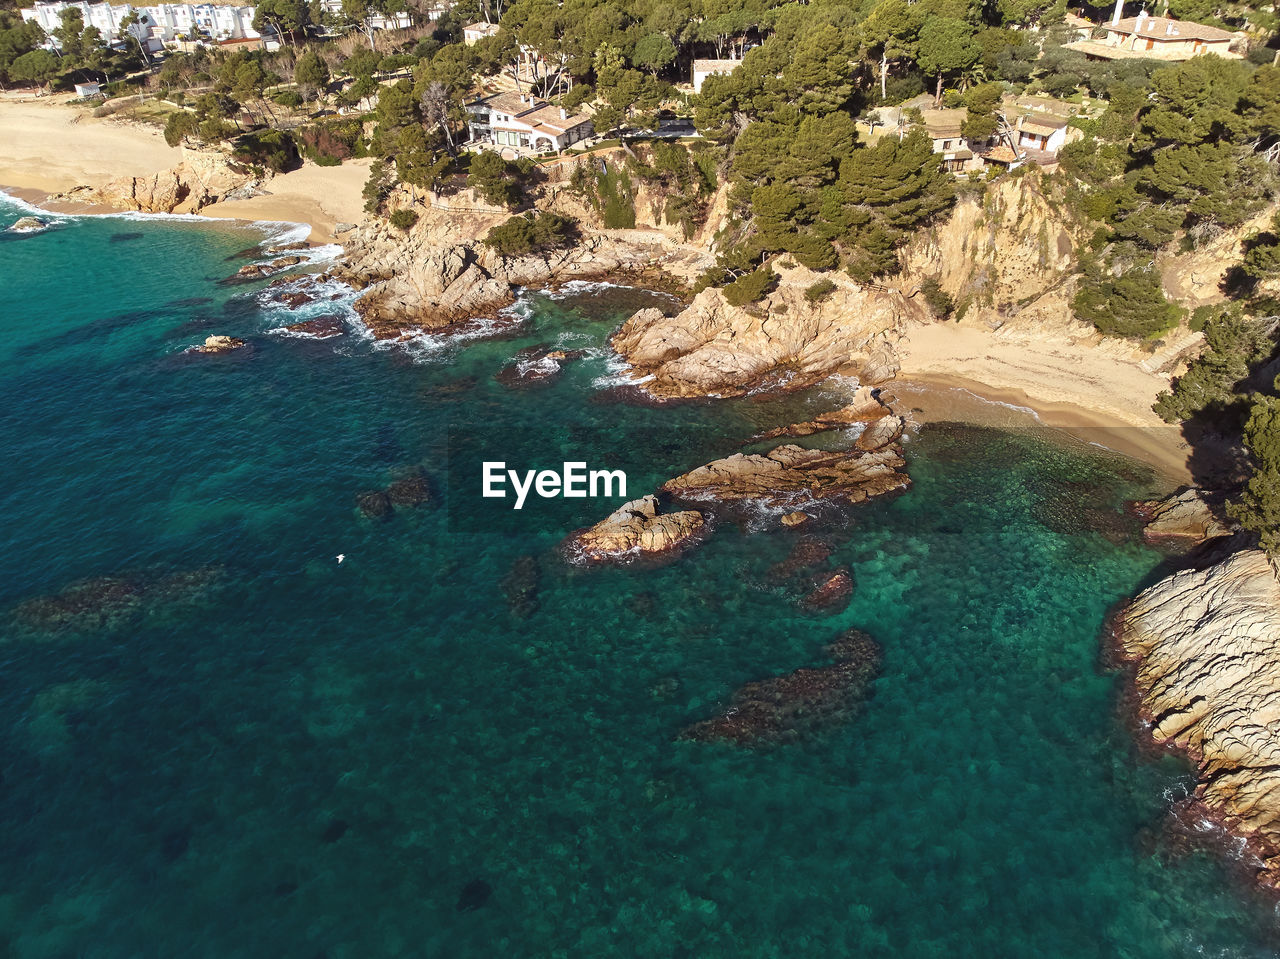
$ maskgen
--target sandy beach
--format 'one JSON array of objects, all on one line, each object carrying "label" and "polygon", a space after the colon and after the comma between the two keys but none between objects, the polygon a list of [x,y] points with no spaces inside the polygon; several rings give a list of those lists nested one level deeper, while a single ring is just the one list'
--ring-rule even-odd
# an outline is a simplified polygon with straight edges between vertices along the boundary
[{"label": "sandy beach", "polygon": [[1187,463],[1188,448],[1178,427],[1163,422],[1150,408],[1159,392],[1169,387],[1168,378],[1142,370],[1137,355],[1111,344],[1100,347],[1087,343],[1003,330],[998,333],[947,323],[914,328],[899,344],[901,369],[892,389],[921,421],[952,419],[1008,428],[1048,427],[1066,430],[1081,439],[1148,462],[1176,485],[1192,482]]},{"label": "sandy beach", "polygon": [[[169,147],[158,129],[143,124],[93,117],[89,111],[66,105],[66,97],[36,98],[0,95],[0,183],[27,201],[43,205],[44,197],[83,185],[98,187],[117,177],[150,175],[177,166],[183,159],[182,149]],[[311,242],[332,243],[337,223],[358,223],[364,216],[361,191],[368,174],[369,160],[355,160],[336,167],[319,167],[307,162],[298,170],[272,178],[267,185],[268,195],[216,204],[200,210],[202,216],[230,219],[305,223],[312,227]],[[65,212],[92,213],[94,208],[50,205]]]}]

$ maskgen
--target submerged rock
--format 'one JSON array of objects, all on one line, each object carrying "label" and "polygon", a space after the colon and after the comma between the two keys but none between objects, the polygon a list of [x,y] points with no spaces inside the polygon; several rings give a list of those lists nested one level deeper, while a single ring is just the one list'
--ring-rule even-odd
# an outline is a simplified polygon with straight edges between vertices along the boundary
[{"label": "submerged rock", "polygon": [[461,912],[477,910],[486,904],[492,896],[493,890],[489,883],[479,878],[472,880],[465,885],[461,891],[455,908]]},{"label": "submerged rock", "polygon": [[641,557],[662,556],[696,543],[705,532],[706,521],[700,512],[688,510],[659,515],[657,497],[649,495],[627,503],[592,527],[575,533],[566,540],[564,548],[569,560],[590,563],[625,562]]},{"label": "submerged rock", "polygon": [[692,724],[679,734],[678,739],[703,742],[720,741],[742,746],[769,745],[795,740],[847,720],[864,701],[880,668],[883,651],[868,634],[850,629],[823,651],[834,663],[825,666],[801,668],[791,673],[746,684],[732,694],[728,708],[718,716]]},{"label": "submerged rock", "polygon": [[1275,564],[1261,549],[1241,550],[1208,569],[1179,571],[1139,594],[1118,617],[1116,636],[1122,655],[1136,663],[1135,683],[1140,697],[1140,713],[1154,740],[1184,750],[1196,764],[1195,800],[1210,817],[1247,840],[1260,858],[1258,880],[1266,886],[1280,889],[1280,585]]},{"label": "submerged rock", "polygon": [[425,472],[420,468],[415,468],[403,476],[393,481],[387,488],[386,492],[391,504],[398,508],[416,507],[428,502],[430,498],[430,486]]},{"label": "submerged rock", "polygon": [[771,567],[768,574],[768,580],[776,584],[786,582],[800,573],[816,569],[825,563],[833,552],[832,545],[818,538],[810,535],[806,535],[797,541],[785,560]]},{"label": "submerged rock", "polygon": [[359,510],[366,518],[385,521],[390,519],[393,511],[391,499],[387,492],[380,490],[367,490],[356,494],[356,503]]},{"label": "submerged rock", "polygon": [[537,612],[539,605],[538,594],[540,585],[541,571],[539,564],[533,556],[526,555],[518,558],[513,564],[503,582],[503,591],[509,608],[513,614],[519,618],[527,618]]},{"label": "submerged rock", "polygon": [[56,594],[27,599],[14,608],[14,620],[21,627],[49,634],[117,629],[150,611],[165,609],[178,609],[186,605],[200,602],[224,583],[225,573],[219,566],[168,573],[146,572],[95,577],[74,582]]},{"label": "submerged rock", "polygon": [[334,315],[325,315],[286,326],[286,330],[292,333],[309,336],[318,339],[326,339],[346,334],[346,327],[341,317]]},{"label": "submerged rock", "polygon": [[496,379],[505,386],[512,387],[532,385],[552,382],[560,376],[565,363],[581,358],[585,354],[585,350],[564,350],[543,345],[527,348],[518,352],[513,358],[511,362],[496,374]]},{"label": "submerged rock", "polygon": [[430,502],[431,497],[429,481],[425,471],[420,467],[414,467],[395,479],[384,489],[366,490],[357,494],[356,501],[358,509],[367,518],[384,521],[390,519],[395,509],[414,508]]},{"label": "submerged rock", "polygon": [[853,594],[853,576],[847,567],[841,567],[823,579],[802,601],[802,606],[810,610],[834,613],[846,608]]}]

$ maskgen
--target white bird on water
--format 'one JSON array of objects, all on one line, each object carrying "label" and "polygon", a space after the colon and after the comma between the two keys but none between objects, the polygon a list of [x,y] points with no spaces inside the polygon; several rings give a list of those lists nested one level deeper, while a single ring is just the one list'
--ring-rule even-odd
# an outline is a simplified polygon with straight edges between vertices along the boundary
[{"label": "white bird on water", "polygon": [[337,563],[340,564],[345,560],[345,554],[338,554],[336,557]]}]

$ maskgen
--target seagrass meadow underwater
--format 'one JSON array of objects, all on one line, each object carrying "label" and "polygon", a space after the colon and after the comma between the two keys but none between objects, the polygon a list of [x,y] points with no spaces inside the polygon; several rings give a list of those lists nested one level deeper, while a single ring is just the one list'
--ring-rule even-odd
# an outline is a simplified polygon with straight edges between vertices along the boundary
[{"label": "seagrass meadow underwater", "polygon": [[[1124,675],[1100,665],[1105,614],[1154,575],[1163,560],[1126,526],[1121,505],[1157,485],[1144,466],[1046,433],[933,423],[907,443],[913,490],[825,518],[821,530],[857,581],[849,608],[825,617],[803,609],[798,589],[773,574],[805,532],[722,521],[702,547],[667,565],[588,569],[570,565],[557,548],[566,534],[609,513],[621,500],[511,502],[470,497],[449,462],[449,444],[476,438],[523,469],[573,459],[627,470],[630,498],[739,446],[749,435],[841,403],[840,382],[795,397],[648,407],[618,400],[606,341],[619,322],[642,304],[673,305],[660,294],[599,285],[521,297],[514,335],[389,346],[361,337],[343,290],[291,312],[266,301],[258,284],[219,284],[288,230],[153,218],[55,216],[44,233],[0,236],[0,936],[2,957],[732,956],[1069,957],[1275,956],[1277,920],[1219,847],[1174,828],[1169,809],[1190,787],[1184,762],[1140,749],[1122,703]],[[869,632],[884,652],[870,695],[837,723],[768,749],[679,740],[681,729],[719,713],[742,684],[824,662],[821,648],[852,627]],[[520,348],[553,342],[589,351],[550,386],[514,390],[494,378]],[[369,519],[355,498],[421,467],[431,499]],[[344,317],[347,334],[323,340],[281,333],[283,326],[324,312]],[[249,346],[222,356],[185,352],[212,333],[243,337]],[[0,196],[0,230],[29,210]]]}]

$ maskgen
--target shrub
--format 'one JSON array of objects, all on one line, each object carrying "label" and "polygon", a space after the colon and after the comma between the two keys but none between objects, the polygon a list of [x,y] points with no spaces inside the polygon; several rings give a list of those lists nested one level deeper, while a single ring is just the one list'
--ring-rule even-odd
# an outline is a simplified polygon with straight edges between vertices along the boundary
[{"label": "shrub", "polygon": [[277,173],[293,169],[300,165],[300,158],[295,144],[292,138],[284,132],[276,130],[268,130],[242,135],[235,145],[234,152],[236,158],[252,164],[265,167]]},{"label": "shrub", "polygon": [[816,304],[824,300],[837,289],[836,285],[831,279],[824,278],[819,280],[806,289],[805,294],[806,300],[812,304]]},{"label": "shrub", "polygon": [[1103,334],[1148,340],[1178,323],[1182,311],[1164,297],[1158,272],[1134,267],[1118,276],[1100,275],[1085,276],[1072,302],[1073,311],[1077,317],[1093,324]]},{"label": "shrub", "polygon": [[776,287],[777,275],[769,267],[762,267],[737,279],[723,288],[725,297],[730,305],[741,307],[759,301]]},{"label": "shrub", "polygon": [[492,227],[482,242],[501,256],[516,256],[533,254],[571,246],[577,239],[576,224],[571,219],[554,213],[542,212],[517,216],[498,226]]},{"label": "shrub", "polygon": [[520,192],[514,178],[516,170],[497,153],[485,151],[472,156],[466,182],[481,198],[490,203],[510,207],[518,201]]},{"label": "shrub", "polygon": [[391,225],[403,231],[407,231],[413,227],[419,219],[419,215],[416,211],[406,208],[404,209],[398,209],[392,212],[389,218]]},{"label": "shrub", "polygon": [[363,129],[360,120],[343,120],[307,125],[294,132],[304,156],[320,165],[325,166],[339,165],[343,160],[361,156],[364,152]]},{"label": "shrub", "polygon": [[948,319],[952,314],[955,307],[954,301],[950,294],[944,291],[935,277],[928,277],[921,284],[920,291],[933,314],[940,319]]}]

